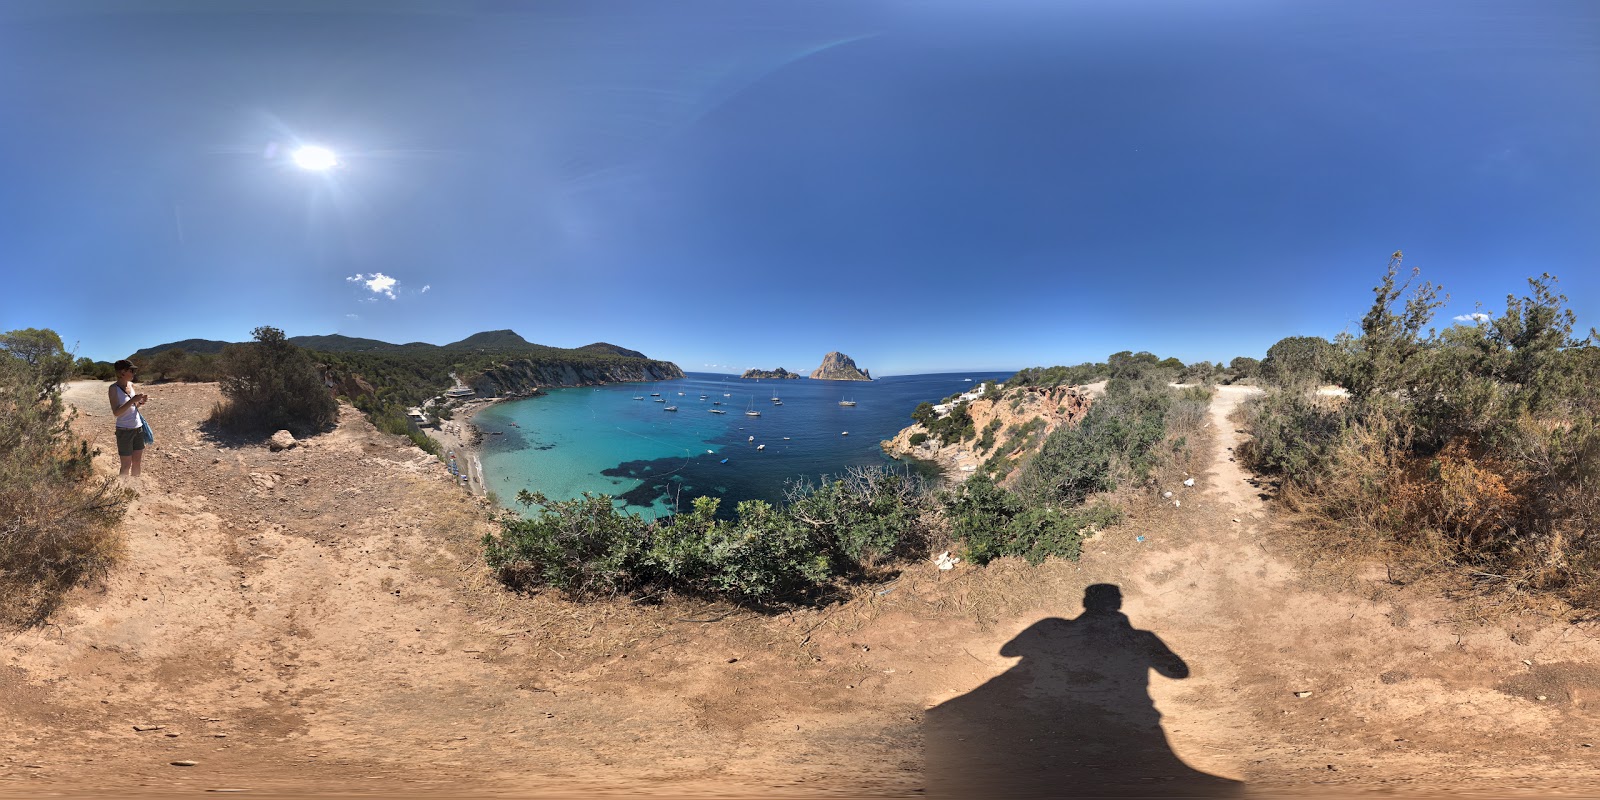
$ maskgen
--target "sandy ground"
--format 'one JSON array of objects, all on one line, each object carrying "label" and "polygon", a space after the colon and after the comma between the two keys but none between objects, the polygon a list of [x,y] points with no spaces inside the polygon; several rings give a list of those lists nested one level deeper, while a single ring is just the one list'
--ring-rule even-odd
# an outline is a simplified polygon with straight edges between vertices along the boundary
[{"label": "sandy ground", "polygon": [[[125,521],[129,556],[103,583],[80,589],[48,625],[0,637],[0,795],[180,795],[235,788],[262,797],[346,794],[457,796],[1072,796],[1086,787],[1117,795],[1585,795],[1600,790],[1600,657],[1595,626],[1448,602],[1428,587],[1389,585],[1380,566],[1308,564],[1292,536],[1272,523],[1258,488],[1229,457],[1238,438],[1226,416],[1248,390],[1223,386],[1212,409],[1214,459],[1194,488],[1170,487],[1181,507],[1153,496],[1124,524],[1091,540],[1080,563],[911,566],[892,584],[860,587],[849,602],[813,609],[764,611],[678,598],[581,602],[504,593],[482,566],[477,542],[490,527],[483,504],[460,490],[436,460],[345,410],[338,430],[283,452],[210,438],[199,427],[217,392],[206,384],[148,386],[158,442],[146,458],[146,486]],[[107,451],[111,427],[102,384],[75,384],[69,396],[85,405],[78,429]],[[1083,612],[1086,586],[1117,586],[1123,615]]]}]

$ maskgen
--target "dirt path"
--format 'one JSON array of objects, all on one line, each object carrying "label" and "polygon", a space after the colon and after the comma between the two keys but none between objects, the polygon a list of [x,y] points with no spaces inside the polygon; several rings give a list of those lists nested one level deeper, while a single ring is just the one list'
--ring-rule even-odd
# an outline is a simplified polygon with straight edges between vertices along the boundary
[{"label": "dirt path", "polygon": [[[49,626],[0,638],[0,793],[184,793],[229,787],[260,793],[591,793],[747,796],[953,795],[924,757],[946,713],[1016,689],[1019,676],[1042,686],[1039,656],[1000,654],[1019,634],[1081,615],[1085,586],[1115,583],[1132,626],[1154,633],[1187,664],[1187,678],[1150,677],[1147,700],[1160,715],[1161,746],[1196,773],[1241,781],[1266,796],[1292,789],[1552,792],[1600,787],[1599,655],[1592,628],[1518,617],[1476,622],[1426,591],[1365,580],[1332,585],[1292,566],[1255,489],[1228,455],[1238,438],[1226,416],[1243,395],[1225,386],[1210,412],[1217,454],[1195,486],[1140,502],[1130,521],[1091,540],[1080,563],[998,562],[984,569],[913,566],[891,585],[866,587],[848,604],[773,614],[684,600],[576,602],[503,593],[479,562],[478,538],[491,529],[482,506],[451,482],[440,463],[346,410],[338,430],[281,453],[206,437],[200,424],[217,398],[215,385],[149,386],[157,444],[146,457],[147,486],[127,518],[128,558],[106,582],[78,592]],[[111,443],[103,384],[74,384],[68,395],[86,411],[77,427],[104,449]],[[1019,770],[1060,756],[1014,751]]]}]

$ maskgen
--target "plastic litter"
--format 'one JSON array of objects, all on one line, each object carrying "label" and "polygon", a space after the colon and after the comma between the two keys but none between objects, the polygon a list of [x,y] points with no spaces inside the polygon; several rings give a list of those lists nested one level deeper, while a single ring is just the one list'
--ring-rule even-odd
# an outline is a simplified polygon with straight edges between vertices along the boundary
[{"label": "plastic litter", "polygon": [[1195,479],[1191,477],[1183,481],[1183,485],[1187,487],[1193,487],[1195,483]]},{"label": "plastic litter", "polygon": [[1141,535],[1135,537],[1136,541],[1141,543],[1145,541],[1145,536]]},{"label": "plastic litter", "polygon": [[952,557],[949,551],[945,551],[933,560],[940,570],[947,571],[952,569],[956,564],[960,562],[960,558]]}]

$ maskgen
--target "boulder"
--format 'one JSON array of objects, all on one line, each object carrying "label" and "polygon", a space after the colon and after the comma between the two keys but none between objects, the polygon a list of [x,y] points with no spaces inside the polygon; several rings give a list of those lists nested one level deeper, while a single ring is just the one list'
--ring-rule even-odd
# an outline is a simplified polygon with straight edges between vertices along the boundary
[{"label": "boulder", "polygon": [[275,452],[292,448],[296,446],[297,442],[289,431],[285,430],[279,430],[269,439],[269,449]]}]

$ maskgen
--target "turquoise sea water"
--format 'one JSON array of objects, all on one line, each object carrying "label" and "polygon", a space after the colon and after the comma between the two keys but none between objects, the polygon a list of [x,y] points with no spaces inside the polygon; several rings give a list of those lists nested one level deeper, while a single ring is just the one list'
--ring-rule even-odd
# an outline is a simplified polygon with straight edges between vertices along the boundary
[{"label": "turquoise sea water", "polygon": [[[968,373],[886,377],[870,382],[795,380],[745,380],[717,374],[689,373],[684,380],[551,390],[544,396],[493,405],[476,415],[473,423],[486,434],[480,450],[486,485],[509,507],[520,489],[537,490],[557,499],[575,498],[585,491],[611,495],[627,510],[650,518],[672,513],[703,494],[723,498],[724,513],[746,498],[781,502],[785,486],[794,479],[836,474],[851,466],[896,463],[881,454],[879,443],[910,423],[910,412],[922,401],[932,402],[975,387],[984,380],[1003,380],[1010,373]],[[839,406],[841,398],[857,401],[854,407]],[[762,412],[760,417],[745,416],[747,408]],[[659,392],[665,402],[653,402],[651,392]]]}]

